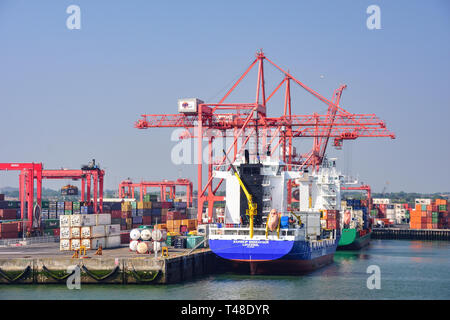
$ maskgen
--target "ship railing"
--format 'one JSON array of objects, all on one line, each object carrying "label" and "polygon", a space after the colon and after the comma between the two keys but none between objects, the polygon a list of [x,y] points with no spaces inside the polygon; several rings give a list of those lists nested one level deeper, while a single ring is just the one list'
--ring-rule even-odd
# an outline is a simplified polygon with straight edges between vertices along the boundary
[{"label": "ship railing", "polygon": [[[250,234],[250,228],[230,228],[224,227],[226,228],[221,228],[213,227],[215,228],[210,228],[210,234],[215,235],[228,235],[233,236],[231,235],[242,236],[246,236]],[[294,236],[295,234],[295,230],[289,229],[280,229],[280,236]],[[254,228],[253,231],[254,232],[254,236],[265,236],[266,231],[265,228]]]}]

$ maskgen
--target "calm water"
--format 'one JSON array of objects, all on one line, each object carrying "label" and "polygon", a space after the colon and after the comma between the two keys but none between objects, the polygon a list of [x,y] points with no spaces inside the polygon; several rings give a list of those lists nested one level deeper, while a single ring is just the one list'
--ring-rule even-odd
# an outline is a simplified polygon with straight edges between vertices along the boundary
[{"label": "calm water", "polygon": [[[205,277],[179,285],[149,286],[95,285],[82,285],[80,290],[68,290],[64,285],[0,286],[0,299],[134,299],[301,299],[450,299],[450,242],[386,240],[372,240],[370,246],[358,252],[336,252],[334,263],[313,273],[303,276],[249,276],[226,274]],[[366,271],[369,265],[378,265],[381,271],[381,289],[369,290],[366,285],[369,275]]]}]

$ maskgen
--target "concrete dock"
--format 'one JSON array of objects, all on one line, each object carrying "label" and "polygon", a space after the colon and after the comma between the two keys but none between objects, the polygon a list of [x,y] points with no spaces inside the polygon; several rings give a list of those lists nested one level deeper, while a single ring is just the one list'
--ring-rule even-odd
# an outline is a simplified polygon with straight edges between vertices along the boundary
[{"label": "concrete dock", "polygon": [[409,240],[450,240],[450,229],[415,229],[393,228],[373,228],[371,237],[374,239],[381,239],[398,240],[402,239]]},{"label": "concrete dock", "polygon": [[80,269],[81,283],[144,284],[166,284],[177,283],[217,272],[220,268],[221,260],[208,248],[197,249],[190,253],[191,249],[179,249],[169,248],[169,257],[161,257],[161,252],[156,259],[154,254],[139,254],[129,251],[128,246],[114,249],[104,249],[102,256],[94,255],[95,251],[91,250],[87,252],[88,258],[72,258],[73,252],[59,251],[59,243],[47,243],[23,246],[9,246],[0,248],[0,284],[27,284],[66,283],[67,279],[71,274],[68,269],[78,265]]}]

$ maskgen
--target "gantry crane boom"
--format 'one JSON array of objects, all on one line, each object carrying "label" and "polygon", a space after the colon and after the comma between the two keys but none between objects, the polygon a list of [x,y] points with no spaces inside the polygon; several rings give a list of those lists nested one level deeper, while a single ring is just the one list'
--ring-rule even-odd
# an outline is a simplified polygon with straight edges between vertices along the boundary
[{"label": "gantry crane boom", "polygon": [[[198,221],[202,221],[203,206],[207,201],[209,221],[212,221],[213,206],[215,201],[222,201],[224,197],[215,195],[224,179],[219,180],[217,186],[213,187],[213,170],[225,164],[226,156],[218,159],[213,159],[213,141],[221,137],[232,137],[233,141],[226,151],[226,155],[233,154],[233,161],[240,152],[254,140],[257,149],[264,150],[269,146],[272,155],[280,147],[282,159],[287,165],[287,169],[291,170],[293,165],[300,165],[299,170],[306,166],[318,165],[323,158],[330,138],[334,138],[334,147],[341,147],[344,140],[352,140],[363,137],[388,137],[394,140],[395,134],[386,129],[386,124],[374,114],[352,114],[339,105],[340,99],[345,85],[340,86],[329,100],[310,88],[274,63],[259,50],[256,58],[218,103],[198,103],[198,109],[191,113],[169,114],[143,114],[139,120],[134,123],[135,128],[142,129],[161,127],[183,128],[187,130],[179,138],[197,139],[197,159],[203,159],[203,141],[208,140],[208,178],[206,184],[203,183],[203,165],[201,160],[197,163],[198,185]],[[290,82],[295,83],[329,107],[326,115],[315,114],[305,115],[292,114],[291,87]],[[256,65],[258,69],[256,99],[250,103],[226,103],[224,102]],[[283,74],[283,78],[274,90],[266,97],[264,74],[264,59]],[[284,113],[278,117],[267,117],[267,104],[285,84]],[[314,137],[316,142],[312,151],[297,160],[293,150],[292,139]],[[274,137],[279,137],[278,143]]]}]

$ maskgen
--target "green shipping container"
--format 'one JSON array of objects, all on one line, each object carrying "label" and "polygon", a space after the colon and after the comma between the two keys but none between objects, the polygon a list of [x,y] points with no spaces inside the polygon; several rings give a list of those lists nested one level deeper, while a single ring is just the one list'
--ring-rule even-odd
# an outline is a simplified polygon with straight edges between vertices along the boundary
[{"label": "green shipping container", "polygon": [[41,204],[42,209],[48,209],[49,207],[49,201],[42,201]]},{"label": "green shipping container", "polygon": [[79,210],[80,208],[80,202],[73,202],[72,206],[73,210]]},{"label": "green shipping container", "polygon": [[424,211],[428,210],[427,209],[427,205],[422,204],[421,206],[421,210]]},{"label": "green shipping container", "polygon": [[439,205],[439,211],[445,211],[448,209],[446,207],[448,206],[445,205]]},{"label": "green shipping container", "polygon": [[59,219],[48,219],[46,220],[42,220],[42,225],[44,230],[55,229],[59,228]]},{"label": "green shipping container", "polygon": [[[198,244],[204,240],[204,237],[202,236],[189,236],[187,239],[187,248],[191,249],[198,245]],[[204,242],[203,244],[196,248],[203,248],[204,246]]]},{"label": "green shipping container", "polygon": [[72,210],[64,210],[64,215],[71,215],[72,214]]},{"label": "green shipping container", "polygon": [[173,246],[173,242],[174,238],[173,236],[167,236],[166,242],[167,246]]},{"label": "green shipping container", "polygon": [[7,207],[11,209],[15,209],[20,208],[20,202],[18,201],[7,201]]},{"label": "green shipping container", "polygon": [[136,209],[137,207],[137,203],[134,201],[131,202],[131,207],[132,209]]}]

